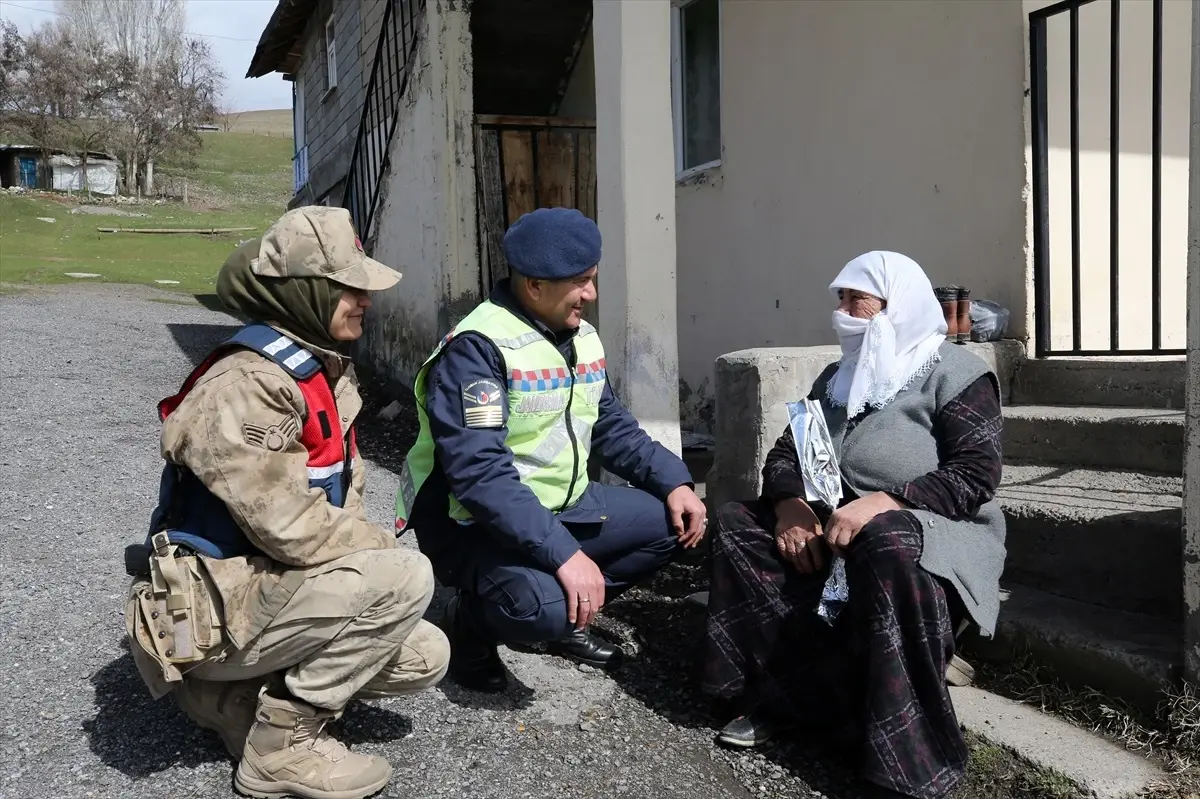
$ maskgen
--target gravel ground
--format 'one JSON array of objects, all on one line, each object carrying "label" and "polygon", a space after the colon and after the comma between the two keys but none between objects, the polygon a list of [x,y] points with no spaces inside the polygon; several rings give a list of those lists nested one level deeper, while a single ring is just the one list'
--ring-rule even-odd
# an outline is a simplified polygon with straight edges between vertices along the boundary
[{"label": "gravel ground", "polygon": [[[6,709],[0,720],[0,799],[92,797],[230,797],[231,764],[215,736],[193,727],[170,700],[150,701],[122,641],[123,546],[142,538],[161,472],[155,402],[176,390],[192,364],[237,327],[235,319],[172,295],[138,287],[84,285],[0,296],[0,406],[8,417],[0,430],[0,659]],[[602,627],[637,656],[613,677],[548,656],[501,650],[515,680],[508,693],[496,698],[465,692],[448,682],[418,697],[352,704],[341,724],[343,738],[358,749],[387,756],[397,768],[386,797],[769,797],[854,796],[843,767],[794,743],[757,753],[730,753],[712,746],[713,731],[690,684],[701,615],[681,598],[699,585],[696,566],[680,565],[610,606]],[[396,461],[414,434],[410,412],[385,425],[373,413],[393,399],[367,380],[367,419],[361,436],[370,465],[368,508],[376,523],[390,525]]]}]

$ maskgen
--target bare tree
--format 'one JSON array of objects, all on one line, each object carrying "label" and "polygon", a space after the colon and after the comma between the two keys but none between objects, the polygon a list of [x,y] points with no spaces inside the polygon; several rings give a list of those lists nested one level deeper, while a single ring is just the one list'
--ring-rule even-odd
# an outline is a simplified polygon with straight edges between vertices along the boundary
[{"label": "bare tree", "polygon": [[63,14],[72,33],[77,39],[101,39],[106,41],[121,55],[138,65],[151,65],[179,55],[184,39],[183,33],[186,17],[186,0],[58,0],[59,12]]},{"label": "bare tree", "polygon": [[12,89],[24,59],[24,40],[20,35],[16,25],[9,20],[0,19],[0,114],[10,105],[12,98]]},{"label": "bare tree", "polygon": [[24,39],[19,55],[19,59],[6,74],[7,83],[5,113],[7,123],[40,149],[41,161],[44,165],[53,151],[64,147],[66,138],[62,117],[65,111],[71,104],[74,87],[72,81],[73,70],[67,62],[71,54],[70,41],[63,27],[47,22]]},{"label": "bare tree", "polygon": [[224,132],[231,132],[244,113],[232,99],[224,98],[218,107],[218,114],[221,127]]},{"label": "bare tree", "polygon": [[32,141],[40,150],[42,165],[48,164],[51,153],[60,149],[80,155],[86,189],[89,153],[113,142],[119,126],[118,102],[127,79],[123,58],[102,41],[80,41],[75,39],[66,25],[46,24],[24,40],[20,40],[0,53],[0,64],[3,68],[3,94],[0,98],[0,111],[4,112],[6,124]]},{"label": "bare tree", "polygon": [[[134,82],[148,81],[157,85],[163,73],[168,73],[185,58],[186,41],[183,32],[186,16],[186,0],[58,0],[59,11],[65,16],[67,26],[79,40],[107,41],[123,59]],[[144,86],[126,96],[123,108],[127,186],[133,186],[146,156],[139,145],[148,139],[160,138],[157,132],[139,130],[138,126],[147,116],[146,98],[157,93],[156,88]],[[152,165],[145,165],[146,170],[152,175]]]},{"label": "bare tree", "polygon": [[72,89],[60,105],[60,118],[66,147],[80,156],[84,190],[89,190],[88,162],[90,153],[114,142],[121,124],[120,101],[132,76],[126,59],[101,40],[73,41],[68,34],[69,51],[61,61]]},{"label": "bare tree", "polygon": [[196,126],[214,121],[217,114],[216,104],[222,75],[208,43],[201,40],[187,40],[177,57],[168,58],[156,66],[140,70],[130,85],[126,107],[133,123],[129,129],[133,151],[144,166],[145,191],[153,192],[153,163],[164,156],[183,161],[194,156],[202,145]]},{"label": "bare tree", "polygon": [[185,163],[197,153],[202,143],[196,126],[216,121],[218,100],[225,82],[207,41],[183,37],[183,0],[59,0],[67,19],[57,24],[47,24],[23,40],[9,24],[0,24],[0,111],[6,124],[18,130],[41,149],[43,164],[56,149],[80,154],[86,182],[89,152],[113,147],[125,153],[126,188],[136,186],[141,175],[146,193],[154,192],[154,163],[161,158]]}]

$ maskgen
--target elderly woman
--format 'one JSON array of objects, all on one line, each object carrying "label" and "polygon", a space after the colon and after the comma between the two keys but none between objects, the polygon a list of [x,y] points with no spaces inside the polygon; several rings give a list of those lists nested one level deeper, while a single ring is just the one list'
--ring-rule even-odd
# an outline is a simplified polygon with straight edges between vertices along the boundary
[{"label": "elderly woman", "polygon": [[[968,753],[947,692],[945,674],[954,650],[956,624],[967,617],[991,636],[998,616],[998,581],[1004,565],[1005,520],[993,496],[1001,479],[1001,413],[997,377],[980,358],[946,341],[947,325],[928,279],[916,262],[893,252],[870,252],[850,261],[829,287],[838,303],[832,319],[843,357],[818,376],[808,396],[821,401],[841,470],[843,499],[837,509],[806,501],[793,434],[786,428],[766,459],[760,498],[721,507],[714,536],[703,689],[717,699],[732,701],[741,712],[717,736],[727,745],[751,747],[788,728],[803,727],[856,754],[865,788],[880,796],[942,797],[963,775]],[[845,557],[849,600],[831,624],[816,613],[833,554]]]}]

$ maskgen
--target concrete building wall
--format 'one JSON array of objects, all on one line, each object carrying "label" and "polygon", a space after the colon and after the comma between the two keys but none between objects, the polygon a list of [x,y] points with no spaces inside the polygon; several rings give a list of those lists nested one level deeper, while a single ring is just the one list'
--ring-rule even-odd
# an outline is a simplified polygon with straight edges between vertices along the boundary
[{"label": "concrete building wall", "polygon": [[[1189,206],[1187,270],[1187,340],[1186,437],[1184,471],[1184,564],[1183,585],[1185,612],[1184,635],[1184,656],[1185,676],[1194,683],[1200,682],[1200,169],[1189,174]],[[1190,95],[1189,154],[1200,154],[1200,0],[1193,0],[1189,47],[1192,88]]]},{"label": "concrete building wall", "polygon": [[589,30],[581,46],[577,61],[558,109],[557,116],[581,119],[595,119],[596,102],[595,51],[593,33]]},{"label": "concrete building wall", "polygon": [[420,24],[421,35],[406,96],[390,150],[391,166],[386,176],[375,225],[374,257],[404,273],[396,288],[374,295],[374,307],[368,312],[360,350],[375,369],[407,385],[440,338],[480,300],[480,275],[476,243],[472,83],[469,14],[457,0],[429,0]]},{"label": "concrete building wall", "polygon": [[710,396],[713,361],[723,353],[750,347],[834,344],[830,321],[833,302],[825,288],[843,264],[860,253],[875,248],[902,251],[920,262],[934,282],[970,285],[974,297],[996,300],[1013,310],[1015,334],[1023,334],[1026,297],[1023,95],[1024,81],[1023,13],[1020,5],[1004,0],[875,2],[740,0],[722,3],[722,165],[677,190],[680,368],[686,395]]},{"label": "concrete building wall", "polygon": [[[1186,632],[1188,643],[1185,661],[1188,675],[1193,681],[1200,680],[1200,250],[1190,254],[1187,295],[1187,385],[1184,477],[1185,603],[1187,609]],[[1200,246],[1200,186],[1196,186],[1193,203],[1197,208],[1192,237],[1195,246]],[[1192,135],[1200,151],[1200,123],[1194,127]]]},{"label": "concrete building wall", "polygon": [[370,79],[373,62],[378,44],[380,30],[387,5],[386,0],[360,0],[361,6],[362,33],[360,41],[360,58],[363,64],[362,75],[362,85],[365,92]]},{"label": "concrete building wall", "polygon": [[[1152,3],[1128,2],[1120,4],[1120,40],[1118,249],[1120,286],[1120,344],[1127,349],[1151,347],[1151,173]],[[1081,7],[1079,14],[1079,83],[1081,324],[1082,344],[1086,350],[1109,346],[1110,252],[1110,1],[1099,0]],[[1174,349],[1185,347],[1185,291],[1187,259],[1189,56],[1192,4],[1186,0],[1166,0],[1163,5],[1163,84],[1162,259],[1163,345]],[[1047,51],[1052,338],[1055,348],[1070,348],[1072,333],[1071,272],[1070,25],[1068,13],[1060,13],[1049,19]],[[1025,14],[1052,4],[1053,0],[1023,0]]]}]

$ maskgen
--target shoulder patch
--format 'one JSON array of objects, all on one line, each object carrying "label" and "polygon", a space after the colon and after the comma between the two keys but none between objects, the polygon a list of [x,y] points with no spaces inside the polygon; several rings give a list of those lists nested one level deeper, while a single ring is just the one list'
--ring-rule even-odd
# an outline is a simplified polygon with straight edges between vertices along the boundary
[{"label": "shoulder patch", "polygon": [[507,407],[506,394],[499,381],[489,378],[478,378],[462,382],[461,391],[463,410],[463,423],[467,428],[488,429],[502,428],[505,424]]},{"label": "shoulder patch", "polygon": [[265,426],[247,422],[242,425],[243,438],[248,445],[271,451],[282,451],[299,437],[300,429],[297,419],[293,414],[288,414],[275,423]]}]

